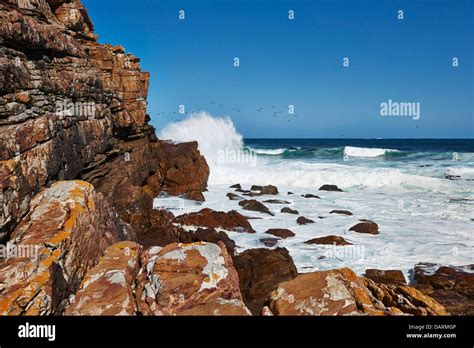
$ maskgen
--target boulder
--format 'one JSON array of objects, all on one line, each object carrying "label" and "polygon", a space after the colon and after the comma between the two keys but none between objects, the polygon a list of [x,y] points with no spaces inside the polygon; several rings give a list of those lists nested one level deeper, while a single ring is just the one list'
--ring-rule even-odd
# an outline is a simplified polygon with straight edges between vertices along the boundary
[{"label": "boulder", "polygon": [[200,242],[189,244],[173,243],[162,248],[152,247],[141,254],[141,267],[137,279],[136,298],[139,312],[143,315],[245,315],[251,314],[242,300],[239,285],[238,275],[232,264],[232,260],[221,241],[216,244]]},{"label": "boulder", "polygon": [[260,202],[256,200],[244,200],[239,202],[239,204],[242,208],[246,210],[255,211],[268,214],[273,216],[274,215],[265,205]]},{"label": "boulder", "polygon": [[299,215],[299,214],[298,210],[292,209],[288,207],[284,207],[281,209],[281,213],[286,213],[290,214]]},{"label": "boulder", "polygon": [[269,229],[264,233],[269,234],[270,234],[280,238],[284,239],[295,236],[295,233],[288,229],[280,229],[276,228],[278,229]]},{"label": "boulder", "polygon": [[363,222],[361,222],[353,226],[349,229],[349,231],[353,231],[359,233],[363,233],[375,235],[379,233],[377,224],[371,221],[367,220],[359,220]]},{"label": "boulder", "polygon": [[195,213],[191,213],[178,216],[173,221],[178,224],[190,226],[197,226],[215,228],[221,228],[227,230],[239,232],[255,233],[255,232],[246,217],[234,210],[227,212],[216,211],[206,208]]},{"label": "boulder", "polygon": [[252,191],[260,191],[262,190],[262,186],[256,185],[252,185],[250,189]]},{"label": "boulder", "polygon": [[321,191],[332,191],[343,192],[343,190],[339,188],[335,185],[333,185],[325,184],[318,189]]},{"label": "boulder", "polygon": [[238,184],[231,185],[229,188],[241,189],[242,188],[240,184],[236,183]]},{"label": "boulder", "polygon": [[62,314],[69,295],[76,292],[87,271],[96,265],[107,247],[119,241],[134,237],[122,222],[100,193],[96,193],[92,185],[82,181],[58,181],[34,197],[31,202],[29,212],[11,234],[10,245],[14,245],[19,250],[25,248],[30,251],[32,255],[12,255],[17,257],[7,258],[0,266],[0,282],[2,289],[0,293],[0,315],[39,315]]},{"label": "boulder", "polygon": [[254,315],[259,315],[271,291],[277,288],[279,283],[292,279],[297,276],[297,271],[292,259],[287,250],[283,248],[270,249],[261,248],[247,250],[233,258],[235,267],[239,275],[240,288],[244,302]]},{"label": "boulder", "polygon": [[329,236],[320,237],[309,240],[304,243],[309,244],[318,244],[343,246],[347,245],[351,245],[353,244],[347,241],[342,237],[333,235],[331,235]]},{"label": "boulder", "polygon": [[312,223],[314,223],[314,221],[303,216],[301,216],[297,218],[296,222],[300,225],[304,225]]}]

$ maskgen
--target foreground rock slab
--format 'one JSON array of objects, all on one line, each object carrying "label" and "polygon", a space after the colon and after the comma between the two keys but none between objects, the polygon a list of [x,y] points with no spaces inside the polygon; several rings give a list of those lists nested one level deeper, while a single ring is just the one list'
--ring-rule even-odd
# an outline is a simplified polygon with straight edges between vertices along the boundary
[{"label": "foreground rock slab", "polygon": [[39,315],[62,314],[68,295],[76,292],[86,272],[96,264],[108,246],[130,237],[126,228],[100,193],[96,193],[92,185],[82,181],[59,181],[33,198],[30,204],[30,211],[13,232],[9,242],[19,247],[35,248],[35,256],[10,258],[0,263],[0,315]]},{"label": "foreground rock slab", "polygon": [[70,300],[71,304],[65,311],[65,315],[136,315],[137,309],[134,293],[134,282],[139,269],[139,264],[138,259],[141,252],[141,246],[133,242],[125,241],[113,245],[108,248],[98,264],[88,271],[81,284],[79,291]]},{"label": "foreground rock slab", "polygon": [[142,267],[137,278],[137,296],[138,310],[144,315],[250,315],[249,311],[242,300],[239,287],[239,279],[236,271],[233,266],[232,260],[225,247],[221,242],[217,244],[200,242],[188,244],[174,243],[163,248],[153,247],[145,251],[141,256]]},{"label": "foreground rock slab", "polygon": [[413,276],[416,288],[425,294],[432,297],[445,306],[448,311],[453,315],[474,315],[474,265],[455,266],[443,265],[431,263],[420,263],[415,266]]},{"label": "foreground rock slab", "polygon": [[408,286],[397,286],[381,284],[375,284],[372,280],[358,276],[351,270],[347,268],[300,274],[295,279],[279,284],[278,288],[271,293],[269,309],[274,315],[409,315],[415,314],[420,315],[446,315],[447,313],[444,307],[431,298]]},{"label": "foreground rock slab", "polygon": [[273,250],[262,248],[247,250],[233,258],[235,267],[239,275],[240,287],[243,299],[248,307],[254,315],[259,315],[263,307],[271,292],[276,289],[279,283],[285,281],[292,279],[297,276],[297,269],[287,249],[283,248],[277,248]]}]

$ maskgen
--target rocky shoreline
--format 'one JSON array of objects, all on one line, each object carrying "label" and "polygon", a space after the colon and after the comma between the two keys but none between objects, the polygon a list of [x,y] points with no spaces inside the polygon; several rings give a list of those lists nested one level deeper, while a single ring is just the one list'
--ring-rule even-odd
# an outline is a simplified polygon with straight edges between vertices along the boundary
[{"label": "rocky shoreline", "polygon": [[[224,232],[255,233],[250,219],[236,211],[218,212],[209,209],[178,216],[168,211],[153,209],[153,199],[163,193],[203,202],[210,170],[196,142],[176,144],[157,139],[145,109],[150,75],[140,69],[139,58],[125,52],[124,47],[99,44],[86,10],[79,0],[5,0],[0,5],[0,240],[2,245],[13,245],[16,252],[34,247],[35,255],[8,255],[0,259],[0,314],[5,315],[467,315],[474,315],[474,266],[455,267],[422,263],[415,266],[410,284],[395,270],[368,270],[363,277],[346,268],[299,274],[287,249],[262,247],[238,253],[234,241]],[[273,215],[267,205],[285,203],[271,198],[279,192],[277,186],[253,186],[247,191],[237,184],[226,197],[245,210]],[[362,220],[351,228],[353,233],[379,234],[377,222]],[[329,234],[306,242],[339,246],[351,244],[343,238]],[[292,238],[295,234],[287,229],[271,229],[263,245],[271,245],[280,238]],[[315,223],[289,208],[282,208],[280,213],[303,224]],[[324,185],[318,190],[345,193],[335,185]],[[330,214],[351,215],[350,211],[334,210]],[[304,198],[318,200],[319,196],[309,193]],[[266,196],[264,203],[255,198]]]}]

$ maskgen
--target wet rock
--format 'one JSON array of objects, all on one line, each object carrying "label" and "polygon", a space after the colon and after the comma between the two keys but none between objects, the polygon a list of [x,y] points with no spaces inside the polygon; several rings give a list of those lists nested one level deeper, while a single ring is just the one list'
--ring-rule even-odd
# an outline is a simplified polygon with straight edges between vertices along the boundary
[{"label": "wet rock", "polygon": [[243,209],[253,211],[257,211],[259,212],[268,214],[273,216],[274,214],[264,205],[260,202],[256,200],[244,200],[239,202],[239,204]]},{"label": "wet rock", "polygon": [[312,194],[304,194],[306,195],[302,195],[302,197],[307,198],[313,198],[320,199],[320,197],[316,195]]},{"label": "wet rock", "polygon": [[287,195],[293,195],[294,193],[290,191],[289,192],[288,190]]},{"label": "wet rock", "polygon": [[304,225],[312,223],[314,223],[314,221],[303,216],[301,216],[297,218],[296,222],[300,225]]},{"label": "wet rock", "polygon": [[416,283],[414,286],[423,293],[433,298],[443,305],[453,315],[474,315],[474,265],[456,266],[443,265],[431,263],[420,263],[414,266],[413,278]]},{"label": "wet rock", "polygon": [[142,267],[138,273],[136,296],[138,309],[142,315],[250,315],[249,311],[243,302],[239,287],[239,278],[225,247],[221,242],[216,244],[200,242],[189,244],[170,244],[163,248],[153,247],[142,253],[141,258]]},{"label": "wet rock", "polygon": [[288,229],[268,229],[265,233],[273,235],[281,238],[284,239],[295,236],[295,233]]},{"label": "wet rock", "polygon": [[457,175],[448,174],[444,174],[444,178],[450,180],[460,180],[461,178],[461,176]]},{"label": "wet rock", "polygon": [[0,282],[2,289],[0,293],[0,315],[40,315],[61,314],[64,309],[64,304],[70,294],[75,293],[88,270],[96,265],[107,247],[121,240],[133,237],[101,194],[96,193],[92,185],[82,181],[58,181],[32,199],[29,212],[13,232],[9,242],[19,248],[25,245],[32,254],[27,257],[19,257],[9,258],[0,265]]},{"label": "wet rock", "polygon": [[325,184],[318,189],[321,191],[332,191],[343,192],[343,190],[339,188],[335,185],[331,185]]},{"label": "wet rock", "polygon": [[299,214],[298,210],[292,209],[288,207],[284,207],[281,209],[281,213],[286,213],[290,214],[299,215]]},{"label": "wet rock", "polygon": [[377,283],[390,284],[406,284],[406,280],[403,274],[400,270],[387,270],[371,269],[367,269],[364,276],[370,279]]},{"label": "wet rock", "polygon": [[250,189],[252,191],[260,191],[262,190],[262,186],[256,185],[252,185]]},{"label": "wet rock", "polygon": [[264,245],[268,247],[273,247],[278,244],[279,238],[262,238],[258,240]]},{"label": "wet rock", "polygon": [[353,231],[359,233],[363,233],[375,235],[379,233],[377,224],[371,221],[367,220],[359,220],[363,222],[361,222],[353,226],[349,229],[349,231]]},{"label": "wet rock", "polygon": [[240,184],[233,184],[235,185],[231,185],[229,188],[241,189],[242,188]]},{"label": "wet rock", "polygon": [[328,236],[320,237],[309,240],[304,243],[309,244],[316,244],[335,245],[340,246],[340,245],[344,246],[345,245],[351,245],[353,244],[347,241],[342,237],[333,235]]},{"label": "wet rock", "polygon": [[349,211],[345,210],[334,210],[330,211],[330,214],[337,214],[350,216],[354,215]]},{"label": "wet rock", "polygon": [[190,226],[198,226],[214,228],[221,228],[227,230],[239,232],[255,233],[251,225],[248,221],[246,217],[234,210],[227,212],[215,211],[206,207],[198,212],[181,215],[174,219],[174,223]]},{"label": "wet rock", "polygon": [[287,250],[283,248],[269,249],[261,248],[259,249],[250,249],[234,257],[234,265],[239,275],[240,288],[244,302],[254,315],[259,315],[271,291],[277,288],[279,283],[292,279],[297,275],[297,271],[292,259]]},{"label": "wet rock", "polygon": [[272,195],[277,195],[279,193],[277,187],[272,185],[266,185],[268,186],[263,186],[260,191],[261,194]]},{"label": "wet rock", "polygon": [[272,199],[270,200],[265,200],[264,203],[275,204],[290,204],[290,202],[284,200]]},{"label": "wet rock", "polygon": [[243,200],[244,198],[238,195],[231,193],[227,193],[226,196],[231,200]]}]

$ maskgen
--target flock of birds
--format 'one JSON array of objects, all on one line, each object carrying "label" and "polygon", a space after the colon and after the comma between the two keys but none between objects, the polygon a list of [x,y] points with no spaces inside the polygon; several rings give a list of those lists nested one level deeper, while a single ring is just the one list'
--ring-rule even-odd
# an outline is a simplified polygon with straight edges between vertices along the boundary
[{"label": "flock of birds", "polygon": [[[299,114],[286,112],[285,114],[283,110],[277,110],[277,109],[276,105],[272,105],[270,110],[272,114],[273,117],[275,117],[287,115],[290,117],[298,117],[298,115]],[[192,111],[184,113],[185,114],[175,111],[172,112],[172,115],[176,116],[178,121],[182,120],[184,115],[199,112],[204,110],[192,110]],[[256,112],[260,113],[264,113],[267,112],[263,106],[261,106],[256,109]],[[241,111],[239,107],[233,107],[232,110],[233,112],[240,113]],[[160,116],[160,115],[165,116],[170,113],[164,112],[158,112],[157,115]],[[224,105],[222,104],[218,104],[216,105],[220,108],[224,107]],[[289,118],[288,117],[287,122],[291,122],[292,120],[293,119]],[[217,104],[215,102],[211,102],[212,106]]]}]

